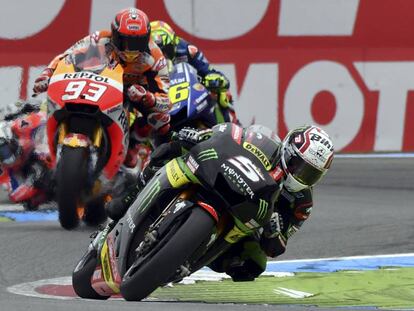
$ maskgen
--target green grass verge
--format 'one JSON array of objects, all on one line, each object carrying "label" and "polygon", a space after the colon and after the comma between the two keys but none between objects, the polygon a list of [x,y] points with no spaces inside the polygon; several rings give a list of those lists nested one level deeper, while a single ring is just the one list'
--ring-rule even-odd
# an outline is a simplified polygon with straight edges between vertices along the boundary
[{"label": "green grass verge", "polygon": [[11,219],[6,217],[0,216],[0,222],[6,222],[13,221]]},{"label": "green grass verge", "polygon": [[[292,304],[311,305],[324,307],[345,306],[374,306],[385,309],[396,308],[414,308],[414,268],[401,268],[391,269],[383,269],[367,271],[343,271],[332,273],[299,273],[291,277],[279,277],[263,276],[253,282],[236,283],[227,279],[218,282],[202,281],[189,285],[176,284],[172,287],[161,288],[152,294],[152,297],[160,299],[197,302],[224,303],[260,304]],[[312,297],[300,298],[294,298],[282,293],[280,288],[310,293]]]}]

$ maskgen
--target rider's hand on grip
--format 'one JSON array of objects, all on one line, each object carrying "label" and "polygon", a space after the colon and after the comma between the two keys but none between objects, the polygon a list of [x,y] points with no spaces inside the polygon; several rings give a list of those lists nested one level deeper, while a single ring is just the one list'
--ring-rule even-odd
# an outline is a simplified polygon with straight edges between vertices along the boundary
[{"label": "rider's hand on grip", "polygon": [[128,88],[127,93],[128,96],[132,102],[139,103],[143,104],[144,108],[149,109],[147,108],[151,108],[155,106],[155,98],[154,94],[146,90],[143,86],[135,84],[133,84]]},{"label": "rider's hand on grip", "polygon": [[35,94],[39,94],[44,92],[48,89],[49,81],[52,75],[53,75],[53,71],[49,68],[45,68],[47,69],[44,69],[37,79],[35,80],[33,88],[33,93]]},{"label": "rider's hand on grip", "polygon": [[191,128],[187,127],[180,130],[177,135],[178,139],[178,140],[183,141],[189,142],[195,144],[199,142],[198,130]]},{"label": "rider's hand on grip", "polygon": [[275,237],[280,234],[283,230],[284,228],[283,219],[281,215],[277,212],[273,212],[270,219],[268,224],[265,226],[264,230],[264,234],[267,238],[271,238]]},{"label": "rider's hand on grip", "polygon": [[198,130],[193,128],[186,127],[186,128],[181,129],[177,134],[177,136],[178,140],[185,141],[189,143],[196,144],[207,139],[211,137],[212,131],[211,129]]}]

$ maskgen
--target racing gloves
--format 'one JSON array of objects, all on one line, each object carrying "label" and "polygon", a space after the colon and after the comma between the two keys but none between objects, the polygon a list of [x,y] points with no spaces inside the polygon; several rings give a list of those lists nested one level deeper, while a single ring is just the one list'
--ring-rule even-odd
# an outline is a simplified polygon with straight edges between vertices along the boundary
[{"label": "racing gloves", "polygon": [[49,68],[45,68],[36,80],[35,80],[33,88],[33,93],[37,95],[38,94],[45,92],[48,88],[50,79],[53,74],[53,70]]},{"label": "racing gloves", "polygon": [[225,76],[220,73],[216,72],[217,73],[211,73],[207,74],[204,78],[203,83],[206,87],[209,90],[213,93],[217,95],[217,101],[222,108],[228,108],[232,100],[232,96],[228,90],[230,85],[229,80]]},{"label": "racing gloves", "polygon": [[280,255],[284,253],[286,249],[287,239],[283,233],[285,225],[282,216],[277,212],[273,212],[270,219],[269,223],[264,227],[264,231],[260,243],[262,248],[265,252],[267,256],[271,257],[275,257]]},{"label": "racing gloves", "polygon": [[212,133],[211,129],[200,130],[188,127],[185,127],[178,132],[174,138],[191,144],[193,145],[205,140],[211,137]]},{"label": "racing gloves", "polygon": [[142,86],[137,84],[133,84],[129,88],[128,87],[127,94],[131,101],[142,104],[144,109],[150,109],[154,107],[156,102],[155,95],[152,93],[148,91]]}]

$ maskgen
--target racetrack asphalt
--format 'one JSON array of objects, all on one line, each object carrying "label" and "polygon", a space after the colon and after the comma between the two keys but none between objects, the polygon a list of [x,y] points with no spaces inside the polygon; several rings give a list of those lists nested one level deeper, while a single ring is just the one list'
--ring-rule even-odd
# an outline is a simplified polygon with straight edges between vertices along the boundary
[{"label": "racetrack asphalt", "polygon": [[[337,158],[334,162],[331,170],[321,184],[315,187],[314,196],[314,208],[310,218],[299,232],[289,240],[287,252],[278,258],[282,260],[383,254],[414,253],[414,158],[395,158],[365,159]],[[188,303],[147,301],[135,303],[120,301],[110,301],[100,302],[85,300],[72,300],[68,301],[25,297],[7,292],[6,288],[12,285],[44,279],[68,276],[90,241],[89,236],[94,229],[83,227],[71,232],[63,231],[57,222],[0,222],[0,310],[31,310],[35,311],[64,310],[72,311],[83,310],[167,310],[261,310],[327,310],[327,308],[316,308],[305,306],[282,306]]]}]

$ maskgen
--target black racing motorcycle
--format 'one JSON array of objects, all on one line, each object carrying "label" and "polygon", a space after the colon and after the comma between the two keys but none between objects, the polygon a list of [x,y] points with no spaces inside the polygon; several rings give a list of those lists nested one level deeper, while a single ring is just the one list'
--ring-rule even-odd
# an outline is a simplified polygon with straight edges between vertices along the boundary
[{"label": "black racing motorcycle", "polygon": [[210,263],[232,245],[244,237],[253,234],[268,222],[281,187],[280,180],[275,179],[275,171],[269,172],[269,161],[256,145],[242,140],[243,129],[233,124],[222,124],[214,128],[215,135],[208,140],[193,147],[187,155],[172,160],[159,170],[142,191],[122,219],[115,223],[111,223],[96,235],[85,254],[78,263],[73,273],[73,286],[77,295],[83,298],[106,299],[119,292],[127,300],[141,300],[151,294],[157,287],[180,280]]}]

